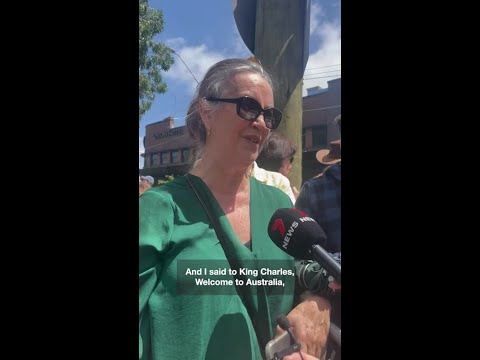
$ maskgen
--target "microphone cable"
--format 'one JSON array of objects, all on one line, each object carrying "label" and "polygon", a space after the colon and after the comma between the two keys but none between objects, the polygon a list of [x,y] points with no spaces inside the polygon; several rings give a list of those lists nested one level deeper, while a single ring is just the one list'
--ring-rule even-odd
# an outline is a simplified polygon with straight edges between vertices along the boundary
[{"label": "microphone cable", "polygon": [[277,317],[277,323],[283,330],[287,331],[290,337],[292,343],[299,345],[298,346],[298,350],[297,350],[300,355],[301,359],[304,360],[302,353],[301,353],[299,344],[297,341],[296,337],[295,337],[290,329],[290,322],[287,316],[283,315],[281,315]]}]

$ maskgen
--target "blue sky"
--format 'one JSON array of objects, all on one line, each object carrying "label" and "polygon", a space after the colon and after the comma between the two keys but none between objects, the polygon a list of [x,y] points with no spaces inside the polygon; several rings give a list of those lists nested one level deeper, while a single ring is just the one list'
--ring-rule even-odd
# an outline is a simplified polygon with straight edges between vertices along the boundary
[{"label": "blue sky", "polygon": [[[192,0],[149,0],[150,7],[162,10],[164,17],[164,31],[156,36],[157,40],[168,45],[178,53],[199,82],[210,66],[223,59],[235,57],[246,58],[253,55],[244,43],[237,29],[233,14],[232,0],[210,0],[206,1]],[[306,96],[306,89],[315,86],[327,87],[327,81],[340,77],[341,51],[340,14],[341,4],[340,0],[311,0],[310,33],[310,54],[304,77],[303,92]],[[187,106],[195,91],[196,83],[178,56],[174,55],[175,63],[168,72],[162,74],[168,88],[166,93],[157,95],[152,107],[142,118],[139,131],[139,154],[144,152],[143,139],[145,132],[145,126],[171,116],[175,117],[175,127],[184,125]],[[139,168],[143,168],[143,158],[139,156]]]}]

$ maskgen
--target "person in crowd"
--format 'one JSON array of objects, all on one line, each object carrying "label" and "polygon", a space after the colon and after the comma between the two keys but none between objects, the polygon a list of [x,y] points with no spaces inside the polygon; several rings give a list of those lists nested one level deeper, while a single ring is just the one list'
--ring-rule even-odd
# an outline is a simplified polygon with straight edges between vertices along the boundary
[{"label": "person in crowd", "polygon": [[288,138],[277,132],[271,132],[267,138],[256,161],[259,167],[271,171],[278,172],[285,176],[288,176],[291,170],[293,161],[297,150],[296,146],[292,144]]},{"label": "person in crowd", "polygon": [[[307,181],[303,185],[296,202],[295,207],[305,212],[315,219],[325,232],[327,236],[327,243],[324,248],[331,253],[336,253],[341,251],[341,139],[330,142],[330,148],[319,150],[316,154],[317,160],[323,165],[327,166],[322,173]],[[335,120],[340,128],[341,122],[341,114]]]},{"label": "person in crowd", "polygon": [[[284,286],[276,286],[262,282],[253,286],[237,286],[239,273],[226,276],[236,281],[225,288],[202,287],[196,296],[184,294],[192,290],[186,285],[190,267],[202,273],[219,260],[230,270],[257,270],[273,268],[274,264],[281,262],[284,270],[294,269],[294,259],[277,247],[269,238],[267,229],[270,218],[278,208],[291,207],[291,201],[285,193],[274,187],[263,184],[251,176],[253,165],[267,136],[281,121],[282,113],[274,107],[271,77],[260,64],[246,59],[225,59],[212,66],[198,86],[187,115],[186,124],[189,134],[199,142],[198,160],[188,174],[146,192],[140,197],[139,214],[139,359],[219,359],[258,360],[263,358],[266,343],[274,337],[277,316],[286,314],[304,353],[319,357],[324,354],[330,323],[330,302],[317,295],[305,293],[295,301],[294,296],[295,276],[283,272],[274,278],[282,281]],[[228,294],[217,294],[225,289],[232,292]]]},{"label": "person in crowd", "polygon": [[291,187],[289,179],[285,176],[278,172],[274,171],[269,171],[265,169],[259,167],[256,162],[254,162],[251,176],[252,176],[264,184],[268,185],[273,186],[281,190],[288,195],[293,204],[295,203],[296,199],[294,191],[293,192],[294,187]]},{"label": "person in crowd", "polygon": [[152,188],[154,181],[153,177],[151,176],[139,176],[139,195],[141,195],[147,190],[151,188]]},{"label": "person in crowd", "polygon": [[268,185],[277,187],[286,193],[291,198],[293,205],[299,192],[294,186],[290,186],[290,182],[287,177],[291,170],[295,154],[297,150],[295,145],[292,144],[288,138],[277,132],[271,132],[267,138],[255,163],[252,175],[260,181]]},{"label": "person in crowd", "polygon": [[154,178],[152,176],[146,175],[148,176],[142,176],[140,177],[142,181],[145,181],[149,183],[152,188],[154,184]]},{"label": "person in crowd", "polygon": [[[341,257],[341,139],[330,142],[329,149],[325,149],[319,150],[316,154],[316,158],[321,164],[326,166],[321,174],[305,182],[295,203],[295,207],[303,211],[316,220],[325,232],[327,239],[327,243],[323,246],[326,250],[337,257]],[[341,325],[341,304],[340,295],[331,299],[332,303],[332,308],[331,319],[334,324]],[[341,360],[341,349],[334,347],[333,343],[329,341],[328,348],[328,355],[329,359]],[[341,132],[341,114],[334,118]]]},{"label": "person in crowd", "polygon": [[141,181],[139,184],[139,196],[143,194],[144,192],[152,187],[149,182],[145,181]]}]

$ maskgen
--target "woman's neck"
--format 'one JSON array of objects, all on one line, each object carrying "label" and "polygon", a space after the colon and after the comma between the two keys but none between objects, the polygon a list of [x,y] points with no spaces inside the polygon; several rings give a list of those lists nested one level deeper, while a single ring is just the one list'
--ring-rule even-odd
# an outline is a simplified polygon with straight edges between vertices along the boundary
[{"label": "woman's neck", "polygon": [[203,157],[202,159],[198,160],[191,172],[192,174],[201,178],[207,185],[213,193],[220,194],[225,196],[238,194],[239,192],[248,191],[249,189],[249,179],[252,167],[251,165],[243,166],[235,166],[231,164],[227,164],[218,160],[210,160],[209,158]]}]

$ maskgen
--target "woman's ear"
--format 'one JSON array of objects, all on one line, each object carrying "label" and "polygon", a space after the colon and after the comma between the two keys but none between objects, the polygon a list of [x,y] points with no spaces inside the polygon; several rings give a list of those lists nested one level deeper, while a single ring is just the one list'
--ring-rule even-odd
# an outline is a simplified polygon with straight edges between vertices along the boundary
[{"label": "woman's ear", "polygon": [[197,105],[197,110],[207,131],[207,135],[210,131],[212,118],[211,120],[211,110],[207,108],[206,100],[202,99],[204,100],[198,102]]}]

